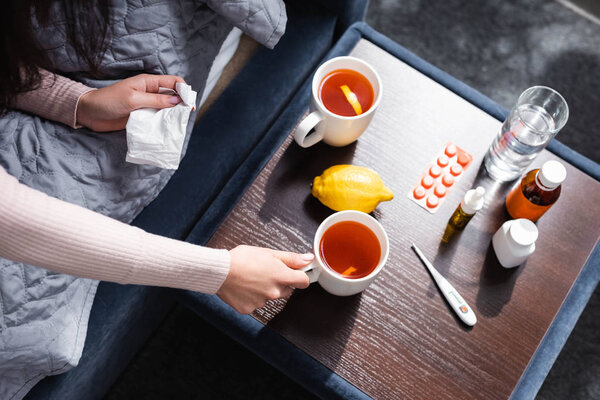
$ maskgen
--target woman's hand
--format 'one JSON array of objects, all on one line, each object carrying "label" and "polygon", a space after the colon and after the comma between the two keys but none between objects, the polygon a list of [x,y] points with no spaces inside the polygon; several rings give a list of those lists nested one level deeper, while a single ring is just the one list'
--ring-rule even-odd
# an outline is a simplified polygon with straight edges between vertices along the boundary
[{"label": "woman's hand", "polygon": [[175,89],[176,82],[185,83],[182,77],[166,75],[157,75],[141,74],[118,82],[107,87],[85,93],[79,100],[77,108],[77,123],[95,131],[102,132],[121,130],[125,128],[129,115],[134,110],[147,107],[160,109],[172,107],[182,101],[178,96],[158,94],[159,87]]},{"label": "woman's hand", "polygon": [[279,251],[263,248],[242,245],[230,250],[231,260],[230,270],[226,279],[217,293],[220,298],[242,314],[248,314],[263,306],[267,300],[274,300],[280,298],[287,298],[291,295],[294,288],[306,288],[309,284],[309,279],[306,273],[298,270],[311,262],[314,256],[310,254],[301,255],[296,253]]}]

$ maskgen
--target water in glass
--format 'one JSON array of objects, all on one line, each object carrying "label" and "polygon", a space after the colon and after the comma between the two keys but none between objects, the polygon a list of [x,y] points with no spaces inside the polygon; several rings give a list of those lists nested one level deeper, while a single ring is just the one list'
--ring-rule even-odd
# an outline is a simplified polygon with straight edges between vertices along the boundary
[{"label": "water in glass", "polygon": [[556,126],[555,122],[551,115],[542,107],[530,104],[525,104],[518,107],[503,124],[499,133],[486,155],[484,163],[489,174],[495,179],[502,181],[508,181],[513,180],[522,175],[534,159],[544,148],[553,136]]}]

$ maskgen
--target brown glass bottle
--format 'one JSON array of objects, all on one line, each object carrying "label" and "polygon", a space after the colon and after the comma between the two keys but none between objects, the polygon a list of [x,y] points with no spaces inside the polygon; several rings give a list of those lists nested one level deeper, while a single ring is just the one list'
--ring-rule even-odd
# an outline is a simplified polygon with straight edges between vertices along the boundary
[{"label": "brown glass bottle", "polygon": [[508,212],[513,219],[525,218],[535,222],[558,200],[561,192],[561,184],[564,180],[566,176],[566,170],[558,161],[549,161],[543,165],[541,169],[535,169],[527,173],[516,187],[511,190],[506,199],[506,207]]},{"label": "brown glass bottle", "polygon": [[479,187],[476,189],[472,189],[467,192],[464,197],[463,200],[452,215],[449,220],[442,238],[442,241],[446,243],[458,232],[463,230],[474,215],[480,210],[481,210],[484,204],[485,187]]}]

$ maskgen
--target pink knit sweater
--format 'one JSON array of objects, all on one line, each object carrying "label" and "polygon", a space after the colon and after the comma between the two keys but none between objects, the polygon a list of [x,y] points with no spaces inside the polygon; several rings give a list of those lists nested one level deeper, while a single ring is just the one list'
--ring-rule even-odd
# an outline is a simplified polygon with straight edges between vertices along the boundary
[{"label": "pink knit sweater", "polygon": [[16,99],[15,108],[24,111],[37,115],[43,118],[55,121],[60,122],[74,128],[78,127],[76,121],[76,111],[79,100],[82,95],[94,89],[86,86],[80,83],[44,70],[40,70],[42,79],[40,83],[39,89],[19,94]]},{"label": "pink knit sweater", "polygon": [[[78,206],[53,198],[20,183],[0,166],[0,257],[49,269],[54,271],[89,278],[131,284],[138,284],[173,287],[215,294],[229,273],[230,258],[228,251],[212,249],[155,235]],[[55,85],[44,85],[38,90],[19,96],[15,107],[71,126],[76,127],[76,109],[80,96],[91,89],[86,86],[57,75]],[[47,83],[54,78],[46,72],[43,81]]]}]

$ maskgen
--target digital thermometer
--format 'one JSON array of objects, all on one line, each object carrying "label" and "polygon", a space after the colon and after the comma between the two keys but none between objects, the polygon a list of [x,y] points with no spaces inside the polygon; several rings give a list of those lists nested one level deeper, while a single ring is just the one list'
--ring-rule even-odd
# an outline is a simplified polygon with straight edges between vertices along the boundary
[{"label": "digital thermometer", "polygon": [[458,316],[466,325],[471,326],[475,325],[477,319],[473,311],[458,292],[454,288],[434,267],[424,255],[417,247],[415,244],[412,244],[412,248],[423,263],[426,266],[434,280],[451,307]]}]

